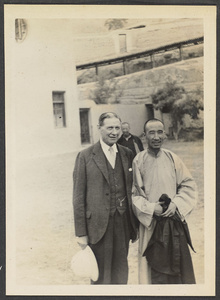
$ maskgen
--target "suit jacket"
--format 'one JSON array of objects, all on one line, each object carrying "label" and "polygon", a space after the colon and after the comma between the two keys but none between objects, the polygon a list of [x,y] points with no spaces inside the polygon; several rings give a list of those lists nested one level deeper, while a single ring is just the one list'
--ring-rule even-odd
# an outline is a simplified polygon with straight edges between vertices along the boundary
[{"label": "suit jacket", "polygon": [[[75,230],[76,236],[83,236],[88,235],[89,243],[96,244],[103,236],[107,228],[110,212],[110,192],[109,179],[105,155],[101,147],[100,141],[79,153],[76,159],[74,171],[73,175],[74,185],[73,201],[74,211]],[[125,176],[126,191],[128,202],[128,206],[131,228],[131,239],[135,241],[137,234],[137,228],[138,222],[132,211],[131,197],[132,181],[132,151],[118,144],[118,153],[120,154]]]}]

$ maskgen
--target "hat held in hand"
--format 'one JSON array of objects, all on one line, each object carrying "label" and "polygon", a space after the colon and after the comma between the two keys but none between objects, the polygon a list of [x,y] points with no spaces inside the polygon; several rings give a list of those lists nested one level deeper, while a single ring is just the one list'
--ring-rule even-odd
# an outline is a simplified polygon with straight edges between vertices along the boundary
[{"label": "hat held in hand", "polygon": [[86,277],[92,279],[93,281],[97,281],[99,276],[99,272],[97,262],[95,256],[93,252],[89,246],[86,246],[86,248],[80,251],[74,255],[71,261],[71,268],[75,275],[81,277]]}]

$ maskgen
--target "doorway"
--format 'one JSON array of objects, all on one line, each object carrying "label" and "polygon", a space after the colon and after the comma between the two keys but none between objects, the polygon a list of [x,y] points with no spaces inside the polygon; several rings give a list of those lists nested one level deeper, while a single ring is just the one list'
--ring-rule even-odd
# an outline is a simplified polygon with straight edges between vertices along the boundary
[{"label": "doorway", "polygon": [[119,45],[120,53],[128,52],[127,51],[127,47],[126,34],[119,34]]},{"label": "doorway", "polygon": [[83,144],[87,144],[91,143],[90,139],[90,135],[89,118],[89,109],[80,109],[80,120],[81,136],[81,143]]},{"label": "doorway", "polygon": [[152,104],[145,104],[146,110],[146,120],[149,120],[154,118],[154,109]]}]

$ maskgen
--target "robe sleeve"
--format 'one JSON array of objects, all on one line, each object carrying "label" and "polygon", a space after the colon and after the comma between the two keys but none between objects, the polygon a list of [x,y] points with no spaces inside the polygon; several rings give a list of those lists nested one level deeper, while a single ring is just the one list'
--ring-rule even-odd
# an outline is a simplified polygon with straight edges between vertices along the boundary
[{"label": "robe sleeve", "polygon": [[138,165],[138,157],[137,155],[133,161],[133,176],[132,197],[132,205],[134,213],[138,219],[145,227],[150,228],[151,226],[152,221],[154,212],[155,203],[152,203],[148,200],[146,195],[144,191],[144,186],[141,173],[139,168]]},{"label": "robe sleeve", "polygon": [[176,205],[180,214],[182,219],[185,219],[189,214],[195,206],[198,198],[197,188],[196,184],[189,171],[184,164],[181,159],[174,154],[172,152],[172,156],[174,161],[176,174],[177,188],[176,194],[172,200]]}]

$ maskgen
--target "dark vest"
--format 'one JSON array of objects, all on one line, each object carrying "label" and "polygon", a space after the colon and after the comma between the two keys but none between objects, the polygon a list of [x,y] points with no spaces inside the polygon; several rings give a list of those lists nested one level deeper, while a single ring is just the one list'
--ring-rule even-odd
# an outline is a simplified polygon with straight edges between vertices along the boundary
[{"label": "dark vest", "polygon": [[125,182],[124,176],[123,167],[120,155],[121,154],[117,153],[116,158],[115,166],[114,170],[106,158],[107,164],[109,177],[110,185],[110,215],[113,216],[117,209],[120,214],[122,214],[126,211],[127,207],[126,187]]}]

